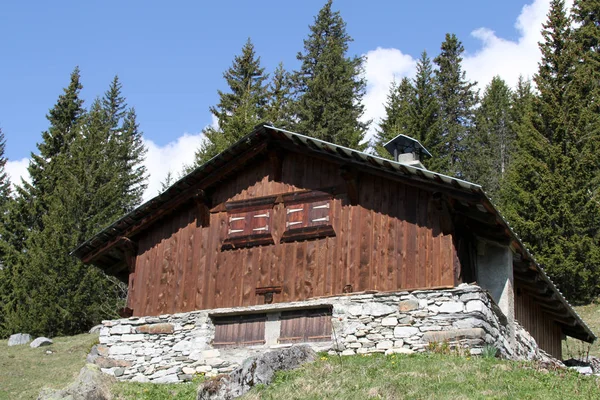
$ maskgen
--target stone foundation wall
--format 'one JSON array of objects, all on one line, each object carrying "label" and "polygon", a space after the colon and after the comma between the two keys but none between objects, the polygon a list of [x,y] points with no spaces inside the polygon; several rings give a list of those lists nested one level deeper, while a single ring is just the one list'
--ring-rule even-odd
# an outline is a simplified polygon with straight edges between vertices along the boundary
[{"label": "stone foundation wall", "polygon": [[[226,309],[205,310],[178,314],[104,321],[100,334],[100,344],[92,351],[90,358],[106,372],[122,380],[145,381],[163,383],[190,380],[196,372],[210,376],[231,371],[248,357],[269,349],[290,346],[278,344],[279,325],[278,314],[284,310],[324,306],[332,307],[332,341],[310,344],[318,351],[339,352],[343,355],[362,354],[374,352],[407,353],[426,351],[430,342],[448,342],[453,346],[469,347],[472,354],[480,354],[486,343],[495,346],[506,359],[541,359],[545,357],[531,336],[515,323],[515,346],[511,345],[506,319],[487,292],[475,285],[461,285],[452,289],[388,293],[358,294],[310,300],[302,302],[284,303]],[[252,312],[269,313],[265,328],[266,344],[258,346],[214,349],[211,345],[214,334],[214,327],[211,317]]]}]

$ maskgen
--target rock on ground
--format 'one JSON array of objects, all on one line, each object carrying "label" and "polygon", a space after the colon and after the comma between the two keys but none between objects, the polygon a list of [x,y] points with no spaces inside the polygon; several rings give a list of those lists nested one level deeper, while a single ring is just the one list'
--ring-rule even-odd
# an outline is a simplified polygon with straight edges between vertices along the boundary
[{"label": "rock on ground", "polygon": [[26,344],[30,342],[32,340],[31,335],[22,333],[19,333],[11,335],[8,341],[8,346],[12,346]]},{"label": "rock on ground", "polygon": [[293,369],[299,367],[302,363],[313,361],[317,355],[308,345],[302,345],[273,351],[252,357],[245,360],[241,366],[228,375],[221,375],[207,381],[200,385],[198,392],[197,400],[226,400],[233,399],[242,395],[249,391],[252,387],[258,384],[270,384],[276,371]]},{"label": "rock on ground", "polygon": [[75,382],[63,390],[55,391],[50,391],[46,390],[40,393],[37,400],[112,400],[111,390],[111,386],[116,382],[115,378],[107,374],[103,374],[98,366],[91,364],[86,364],[81,370],[78,377]]},{"label": "rock on ground", "polygon": [[33,348],[37,348],[37,347],[50,345],[54,342],[50,339],[45,337],[38,337],[30,343],[30,347]]}]

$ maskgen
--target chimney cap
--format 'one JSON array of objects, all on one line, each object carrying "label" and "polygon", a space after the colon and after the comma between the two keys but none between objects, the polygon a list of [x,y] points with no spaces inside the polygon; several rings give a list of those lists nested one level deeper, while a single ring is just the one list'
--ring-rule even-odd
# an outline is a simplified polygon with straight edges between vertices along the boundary
[{"label": "chimney cap", "polygon": [[[400,134],[385,144],[384,148],[393,155],[398,154],[413,153],[417,153],[421,157],[425,156],[431,158],[432,156],[424,146],[417,140],[406,135]],[[397,150],[397,153],[394,151]]]}]

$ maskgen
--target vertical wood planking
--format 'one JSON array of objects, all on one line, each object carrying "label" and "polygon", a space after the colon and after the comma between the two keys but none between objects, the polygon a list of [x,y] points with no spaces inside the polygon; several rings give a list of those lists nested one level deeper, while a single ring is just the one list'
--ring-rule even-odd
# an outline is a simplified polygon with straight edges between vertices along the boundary
[{"label": "vertical wood planking", "polygon": [[[343,191],[331,203],[331,216],[336,236],[296,242],[278,243],[285,226],[285,209],[282,204],[274,205],[270,226],[276,244],[223,251],[221,245],[227,234],[227,212],[211,213],[209,227],[196,226],[196,208],[192,203],[157,223],[139,238],[140,251],[136,260],[136,272],[132,291],[135,315],[146,315],[230,306],[253,305],[262,302],[263,297],[255,294],[256,286],[282,286],[282,293],[274,296],[274,302],[299,300],[315,296],[341,294],[345,285],[352,285],[352,291],[369,290],[390,290],[453,284],[453,271],[456,255],[451,235],[443,235],[439,228],[440,211],[434,209],[430,201],[431,193],[363,173],[359,182],[359,206],[350,206]],[[212,196],[213,206],[226,201],[247,199],[297,190],[316,189],[337,185],[342,189],[346,187],[339,174],[339,166],[290,152],[284,157],[281,182],[269,181],[267,163],[250,166],[237,176],[229,178],[216,187]],[[147,249],[141,250],[145,239]]]}]

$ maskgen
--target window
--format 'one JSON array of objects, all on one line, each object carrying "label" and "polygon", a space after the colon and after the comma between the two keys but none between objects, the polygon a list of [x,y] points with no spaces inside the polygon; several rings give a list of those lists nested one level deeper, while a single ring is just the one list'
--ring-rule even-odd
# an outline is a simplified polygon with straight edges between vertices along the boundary
[{"label": "window", "polygon": [[244,315],[220,317],[214,317],[213,322],[215,326],[215,334],[213,342],[213,347],[227,347],[242,346],[259,345],[265,343],[265,328],[266,314],[253,314],[251,315]]},{"label": "window", "polygon": [[228,225],[227,238],[223,244],[222,249],[231,249],[239,247],[244,247],[270,244],[274,243],[271,233],[271,222],[275,197],[267,197],[227,203],[226,206],[228,221]]},{"label": "window", "polygon": [[283,196],[286,212],[286,224],[285,231],[282,237],[282,241],[291,241],[309,239],[335,235],[332,224],[331,217],[331,194],[317,191],[294,193]]},{"label": "window", "polygon": [[316,342],[323,341],[330,341],[332,333],[331,310],[328,308],[322,308],[318,309],[311,309],[287,311],[281,313],[281,323],[279,343]]}]

